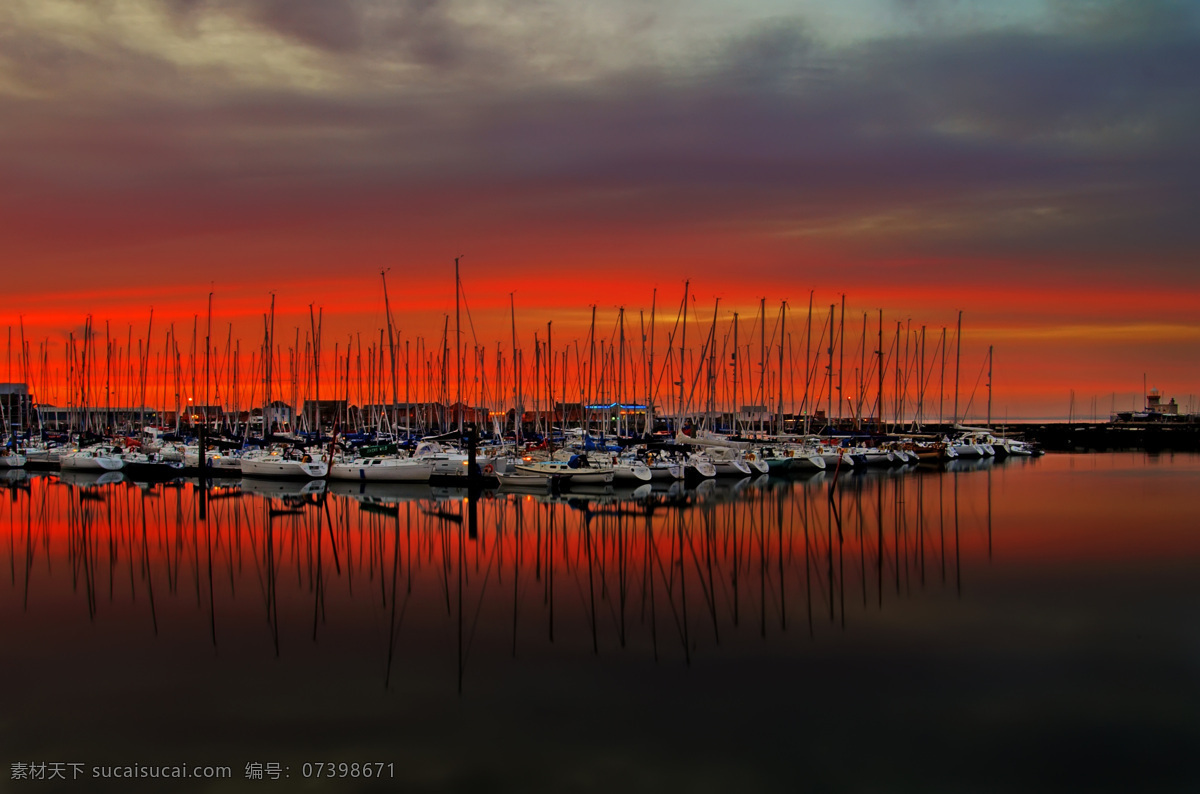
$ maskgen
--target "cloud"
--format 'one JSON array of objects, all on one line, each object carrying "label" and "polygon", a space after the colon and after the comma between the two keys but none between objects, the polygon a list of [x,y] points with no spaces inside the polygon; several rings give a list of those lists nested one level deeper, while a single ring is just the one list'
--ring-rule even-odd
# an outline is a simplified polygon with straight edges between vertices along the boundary
[{"label": "cloud", "polygon": [[[2,239],[28,248],[351,222],[369,230],[474,228],[485,240],[540,234],[549,224],[588,239],[612,238],[614,229],[671,236],[723,230],[747,242],[845,251],[862,258],[1011,258],[1013,275],[1035,273],[1050,255],[1063,266],[1116,277],[1135,259],[1144,270],[1193,280],[1200,160],[1191,138],[1200,121],[1200,34],[1179,3],[1090,6],[1074,25],[1063,6],[1038,24],[954,26],[834,44],[804,17],[742,20],[728,11],[725,34],[662,29],[670,18],[619,5],[585,29],[557,2],[499,6],[429,0],[407,3],[180,0],[144,5],[129,1],[101,11],[8,13],[0,64],[0,110],[10,122],[0,132]],[[948,18],[943,6],[918,3],[920,14]],[[75,215],[69,236],[62,233],[64,210]]]}]

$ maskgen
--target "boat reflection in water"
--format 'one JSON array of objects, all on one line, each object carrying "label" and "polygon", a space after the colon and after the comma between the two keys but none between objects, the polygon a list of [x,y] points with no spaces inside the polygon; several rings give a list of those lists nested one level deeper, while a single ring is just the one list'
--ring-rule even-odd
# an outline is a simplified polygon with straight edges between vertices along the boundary
[{"label": "boat reflection in water", "polygon": [[[139,597],[160,581],[185,575],[175,571],[183,559],[203,580],[193,582],[211,604],[212,642],[219,642],[222,614],[263,609],[274,644],[314,617],[293,607],[307,599],[318,617],[312,625],[313,641],[318,641],[333,603],[389,614],[394,606],[434,618],[448,601],[452,609],[444,617],[451,632],[466,610],[490,633],[501,626],[511,630],[514,647],[521,642],[520,626],[544,622],[546,638],[584,631],[594,652],[614,643],[620,648],[643,646],[653,660],[675,653],[689,663],[696,654],[710,653],[752,614],[766,636],[769,623],[782,632],[798,612],[813,629],[819,613],[844,625],[847,588],[880,605],[889,589],[925,581],[927,560],[933,559],[939,576],[959,582],[961,519],[945,487],[958,490],[954,475],[896,475],[892,469],[835,478],[824,471],[800,480],[774,480],[769,477],[703,480],[693,489],[680,482],[645,483],[637,487],[575,485],[568,493],[486,491],[471,499],[467,490],[421,484],[358,481],[210,480],[203,521],[197,513],[200,499],[194,480],[177,487],[132,489],[120,473],[70,472],[38,482],[24,509],[40,503],[39,521],[22,521],[13,541],[61,551],[71,570],[83,566],[87,601],[96,602],[95,590],[121,593],[147,610],[156,605]],[[98,532],[104,536],[104,554],[81,559]],[[454,660],[461,689],[467,671],[462,648]],[[990,521],[981,523],[973,510],[969,533],[990,531]],[[266,600],[248,599],[253,582],[264,582]],[[352,584],[367,579],[383,586],[374,593]],[[114,573],[134,565],[141,573],[132,579]],[[389,638],[389,648],[403,635],[397,620]],[[516,583],[517,591],[499,599],[499,590]],[[581,613],[571,613],[582,590],[584,605]],[[39,553],[26,561],[32,577]],[[62,492],[50,490],[54,481],[70,486]],[[384,664],[381,675],[387,681],[392,664]],[[43,587],[70,583],[51,578]],[[84,511],[76,495],[93,504]]]},{"label": "boat reflection in water", "polygon": [[[166,756],[188,747],[150,730],[170,713],[228,729],[222,747],[248,743],[299,763],[293,722],[314,708],[305,725],[374,726],[355,746],[373,754],[413,745],[412,780],[462,762],[489,780],[505,776],[499,755],[464,759],[456,739],[464,729],[496,730],[514,719],[523,731],[579,762],[599,744],[675,781],[698,783],[680,770],[695,763],[722,786],[757,770],[751,790],[787,779],[792,765],[747,739],[762,722],[778,741],[801,741],[808,762],[863,783],[879,780],[819,751],[823,730],[855,731],[874,752],[907,733],[900,728],[916,718],[925,736],[951,742],[978,699],[1007,696],[1036,711],[1064,680],[1051,670],[1031,674],[1030,660],[1051,652],[1072,660],[1072,685],[1099,694],[1106,684],[1042,628],[1048,619],[1112,633],[1075,639],[1091,650],[1126,639],[1124,624],[1079,622],[1093,613],[1065,613],[1056,577],[1085,569],[1075,599],[1098,610],[1122,590],[1119,577],[1100,576],[1138,555],[1170,565],[1200,558],[1200,542],[1190,536],[1121,531],[1132,514],[1117,497],[1131,470],[1175,485],[1200,471],[1192,457],[1175,465],[1113,456],[1112,472],[1085,456],[953,462],[943,472],[921,468],[815,472],[798,479],[705,480],[693,489],[678,481],[540,493],[434,488],[427,484],[216,479],[202,498],[195,482],[135,485],[114,471],[4,480],[10,497],[0,501],[4,576],[1,672],[38,694],[64,687],[62,704],[117,687],[131,716],[117,732]],[[72,724],[67,739],[105,749],[108,735],[65,718],[66,705],[39,712],[33,694],[16,702],[13,724]],[[0,737],[20,753],[49,752],[36,731],[7,727]],[[688,738],[664,760],[638,750],[664,730]],[[1011,689],[1009,668],[995,668],[997,656],[1011,660],[1039,700]],[[1150,697],[1137,725],[1161,737],[1168,729],[1148,715],[1161,703]],[[699,704],[717,703],[728,721],[714,726]],[[47,659],[88,658],[66,676]],[[571,778],[557,767],[543,770],[550,788]],[[1088,514],[1087,522],[1062,521],[1062,504]],[[1171,633],[1174,623],[1138,624],[1141,631]],[[1025,721],[1015,718],[1009,740],[1019,743]],[[929,769],[899,764],[916,781]],[[229,720],[243,712],[256,715],[245,727]],[[1073,732],[1076,724],[1062,716],[1055,730]]]}]

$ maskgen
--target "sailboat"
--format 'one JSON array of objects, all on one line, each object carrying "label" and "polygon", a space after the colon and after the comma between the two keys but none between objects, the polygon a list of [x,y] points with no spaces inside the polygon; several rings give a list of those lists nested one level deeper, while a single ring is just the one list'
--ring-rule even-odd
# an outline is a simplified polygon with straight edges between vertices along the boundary
[{"label": "sailboat", "polygon": [[21,468],[25,466],[27,461],[26,456],[18,453],[10,449],[6,448],[0,451],[0,469],[13,468]]},{"label": "sailboat", "polygon": [[324,478],[328,473],[329,465],[324,455],[319,453],[316,457],[309,453],[302,453],[294,449],[269,449],[250,451],[241,457],[241,472],[244,476],[289,479],[315,479]]},{"label": "sailboat", "polygon": [[101,444],[71,451],[60,455],[59,464],[62,471],[86,471],[95,472],[120,471],[125,464],[123,451],[119,447]]},{"label": "sailboat", "polygon": [[393,456],[378,456],[374,457],[357,457],[352,460],[332,463],[329,470],[329,479],[392,482],[428,482],[434,471],[434,465],[431,460]]},{"label": "sailboat", "polygon": [[582,453],[572,454],[565,460],[544,460],[540,461],[524,460],[517,462],[514,468],[517,473],[533,475],[571,484],[598,485],[612,484],[615,475],[611,461],[606,455],[592,456]]}]

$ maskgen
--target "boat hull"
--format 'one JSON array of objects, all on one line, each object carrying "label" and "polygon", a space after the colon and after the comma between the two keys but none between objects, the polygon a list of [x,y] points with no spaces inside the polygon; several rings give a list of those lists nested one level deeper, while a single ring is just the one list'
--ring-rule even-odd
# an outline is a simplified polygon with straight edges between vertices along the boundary
[{"label": "boat hull", "polygon": [[61,469],[65,471],[96,472],[100,473],[105,472],[120,471],[124,466],[124,460],[115,457],[86,455],[77,453],[60,456],[59,464]]},{"label": "boat hull", "polygon": [[184,465],[180,462],[157,461],[153,462],[142,462],[126,461],[122,471],[128,479],[145,481],[152,480],[168,480],[183,476]]},{"label": "boat hull", "polygon": [[649,482],[653,479],[653,475],[651,471],[647,466],[640,464],[618,464],[613,467],[614,482],[637,483]]},{"label": "boat hull", "polygon": [[684,466],[681,464],[656,463],[648,466],[651,473],[651,479],[656,482],[661,481],[672,482],[684,479]]},{"label": "boat hull", "polygon": [[325,477],[328,473],[328,463],[321,461],[306,462],[302,461],[283,460],[276,459],[242,459],[241,472],[243,476],[252,477],[284,479],[315,479]]},{"label": "boat hull", "polygon": [[377,464],[361,463],[334,463],[329,470],[329,478],[336,480],[375,481],[382,482],[429,482],[435,468],[431,462],[410,461],[398,461],[394,463],[385,461]]},{"label": "boat hull", "polygon": [[746,477],[751,476],[751,470],[749,464],[743,460],[729,460],[725,461],[714,462],[716,476],[723,477]]},{"label": "boat hull", "polygon": [[613,469],[592,470],[588,469],[572,469],[565,465],[559,466],[550,466],[544,464],[518,464],[515,468],[518,473],[541,476],[549,479],[554,478],[569,484],[594,485],[612,484],[614,477]]}]

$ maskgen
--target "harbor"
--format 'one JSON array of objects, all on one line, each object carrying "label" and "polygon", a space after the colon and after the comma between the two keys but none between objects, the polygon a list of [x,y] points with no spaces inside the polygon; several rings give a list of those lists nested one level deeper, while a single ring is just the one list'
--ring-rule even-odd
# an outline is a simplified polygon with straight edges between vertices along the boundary
[{"label": "harbor", "polygon": [[1196,125],[1200,4],[1167,0],[1009,3],[889,1],[481,3],[474,0],[18,0],[0,5],[0,679],[0,793],[375,794],[382,792],[854,794],[1170,794],[1200,791],[1200,655],[1195,608],[1200,601],[1200,289]]}]

